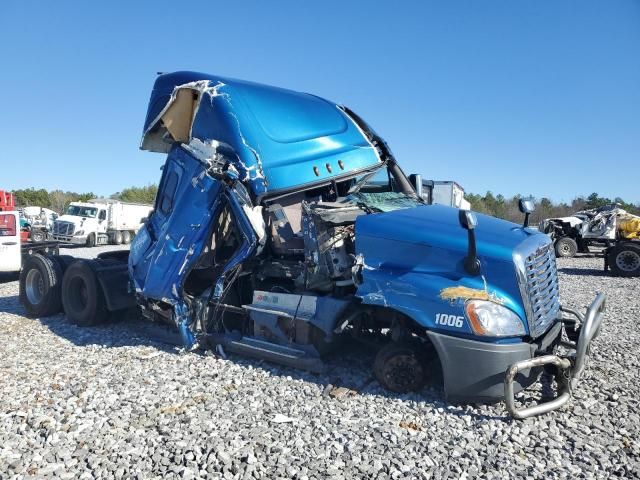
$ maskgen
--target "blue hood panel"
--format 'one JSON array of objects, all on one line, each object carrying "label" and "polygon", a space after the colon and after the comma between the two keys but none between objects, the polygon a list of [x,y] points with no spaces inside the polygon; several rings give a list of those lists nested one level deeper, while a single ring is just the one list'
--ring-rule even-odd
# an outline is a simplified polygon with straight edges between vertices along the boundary
[{"label": "blue hood panel", "polygon": [[463,261],[467,253],[468,243],[466,230],[461,227],[458,220],[458,209],[437,205],[429,205],[414,208],[361,216],[356,220],[356,251],[364,263],[362,274],[363,282],[358,286],[357,294],[365,303],[393,308],[408,315],[426,328],[447,331],[451,334],[472,336],[472,331],[465,320],[463,328],[458,328],[436,325],[435,318],[437,314],[461,316],[463,302],[444,301],[440,296],[444,288],[461,286],[484,291],[504,305],[518,314],[527,328],[524,309],[513,262],[513,251],[526,239],[533,235],[542,235],[510,222],[479,214],[476,231],[478,255],[482,266],[482,273],[472,277],[464,270]]},{"label": "blue hood panel", "polygon": [[353,173],[380,163],[379,154],[358,127],[336,104],[312,95],[228,78],[193,72],[178,72],[158,76],[149,103],[141,149],[167,153],[173,143],[190,143],[196,140],[207,145],[223,144],[230,147],[238,156],[234,164],[242,179],[258,197],[268,192],[289,189]]},{"label": "blue hood panel", "polygon": [[[468,247],[466,230],[461,227],[458,217],[460,209],[439,205],[427,205],[414,208],[395,210],[390,212],[358,217],[357,225],[357,239],[362,241],[362,237],[382,238],[399,242],[434,247],[443,247],[454,252],[466,252]],[[511,262],[513,248],[536,232],[525,229],[514,223],[477,213],[478,221],[476,235],[478,254]]]}]

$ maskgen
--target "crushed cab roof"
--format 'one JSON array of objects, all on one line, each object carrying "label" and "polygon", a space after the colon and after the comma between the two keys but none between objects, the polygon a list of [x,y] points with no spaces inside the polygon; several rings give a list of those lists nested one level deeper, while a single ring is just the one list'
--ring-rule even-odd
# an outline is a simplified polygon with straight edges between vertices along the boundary
[{"label": "crushed cab roof", "polygon": [[157,76],[149,103],[141,148],[148,151],[167,152],[177,144],[181,144],[200,156],[212,155],[222,147],[234,153],[232,161],[241,178],[257,196],[332,179],[373,167],[381,162],[380,155],[356,122],[338,105],[313,95],[250,82],[194,72],[176,72]]}]

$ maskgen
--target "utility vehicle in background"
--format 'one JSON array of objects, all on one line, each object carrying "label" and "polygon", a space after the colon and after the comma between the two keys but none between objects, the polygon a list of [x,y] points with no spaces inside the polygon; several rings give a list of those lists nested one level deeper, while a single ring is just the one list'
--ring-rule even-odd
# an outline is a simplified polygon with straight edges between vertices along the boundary
[{"label": "utility vehicle in background", "polygon": [[88,202],[72,202],[66,209],[63,215],[55,220],[51,234],[52,238],[61,242],[84,245],[91,247],[96,245],[117,244],[129,244],[152,210],[152,206],[141,204],[129,203],[111,199],[94,199]]},{"label": "utility vehicle in background", "polygon": [[640,217],[629,213],[617,204],[609,204],[598,208],[581,211],[567,217],[544,219],[539,226],[540,231],[549,235],[554,242],[556,257],[574,257],[577,252],[588,252],[590,244],[604,246],[605,270],[611,270],[613,274],[620,276],[640,276]]},{"label": "utility vehicle in background", "polygon": [[[106,321],[110,313],[136,306],[147,319],[175,324],[187,349],[214,347],[314,371],[322,371],[325,357],[360,341],[376,351],[373,370],[382,387],[398,392],[418,390],[441,370],[446,397],[453,401],[505,401],[509,412],[518,419],[552,410],[566,403],[579,382],[590,343],[600,331],[605,299],[600,293],[584,313],[561,307],[553,246],[549,237],[526,227],[533,205],[527,201],[520,202],[526,217],[524,226],[443,205],[429,205],[415,192],[422,184],[419,174],[410,181],[382,138],[352,110],[316,96],[192,71],[159,75],[151,92],[141,149],[167,154],[153,212],[126,251],[105,253],[90,261],[48,256],[53,266],[31,265],[20,274],[20,299],[32,316],[46,316],[64,310],[68,319],[82,326]],[[516,406],[514,394],[537,380],[543,367],[555,371],[559,390],[556,399],[522,409]],[[31,272],[37,269],[52,280],[35,300],[27,292],[34,291]],[[556,353],[563,331],[575,342],[573,356]]]}]

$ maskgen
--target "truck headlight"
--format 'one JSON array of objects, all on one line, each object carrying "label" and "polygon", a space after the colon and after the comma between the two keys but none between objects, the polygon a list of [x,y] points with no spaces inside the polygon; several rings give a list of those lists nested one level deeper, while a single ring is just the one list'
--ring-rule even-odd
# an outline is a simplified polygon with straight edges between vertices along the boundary
[{"label": "truck headlight", "polygon": [[465,313],[473,330],[477,335],[502,337],[500,336],[523,336],[526,332],[523,324],[519,317],[511,310],[503,306],[493,302],[482,300],[469,300],[465,306]]},{"label": "truck headlight", "polygon": [[82,230],[80,230],[73,235],[75,236],[80,236],[84,234],[84,231]]}]

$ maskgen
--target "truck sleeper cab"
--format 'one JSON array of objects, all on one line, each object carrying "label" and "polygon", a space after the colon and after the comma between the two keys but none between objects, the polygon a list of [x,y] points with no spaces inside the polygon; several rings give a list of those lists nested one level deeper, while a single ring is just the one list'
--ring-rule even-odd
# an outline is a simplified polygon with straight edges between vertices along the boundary
[{"label": "truck sleeper cab", "polygon": [[[159,75],[151,95],[141,148],[167,154],[153,212],[134,240],[125,266],[126,253],[110,254],[94,261],[76,261],[67,268],[62,283],[62,303],[68,317],[83,324],[92,323],[94,309],[104,319],[104,311],[139,306],[147,318],[175,323],[187,348],[220,345],[226,350],[317,371],[324,370],[323,357],[349,338],[377,349],[373,370],[382,386],[397,392],[419,390],[441,367],[446,397],[456,401],[506,401],[511,414],[520,418],[557,408],[567,401],[583,367],[586,352],[574,363],[555,353],[564,329],[576,342],[577,353],[583,352],[600,330],[605,297],[598,296],[585,315],[561,308],[552,244],[547,236],[505,221],[439,205],[427,205],[416,193],[419,176],[411,184],[384,141],[351,110],[311,95],[194,72]],[[561,391],[556,401],[519,411],[512,396],[535,381],[546,363],[556,367]],[[98,294],[83,303],[77,292],[87,287]]]}]

